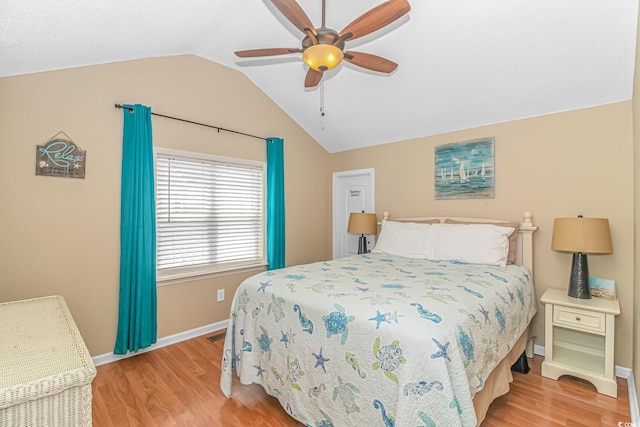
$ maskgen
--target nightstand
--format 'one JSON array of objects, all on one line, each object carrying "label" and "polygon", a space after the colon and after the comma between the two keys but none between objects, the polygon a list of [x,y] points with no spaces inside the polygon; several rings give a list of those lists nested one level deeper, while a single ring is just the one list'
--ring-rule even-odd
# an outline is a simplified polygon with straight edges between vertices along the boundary
[{"label": "nightstand", "polygon": [[566,290],[547,289],[541,299],[545,306],[545,359],[542,364],[541,375],[556,380],[563,375],[570,375],[590,381],[599,392],[617,398],[617,385],[615,376],[614,357],[615,316],[621,313],[617,299],[612,301],[599,298],[579,299],[569,297]]}]

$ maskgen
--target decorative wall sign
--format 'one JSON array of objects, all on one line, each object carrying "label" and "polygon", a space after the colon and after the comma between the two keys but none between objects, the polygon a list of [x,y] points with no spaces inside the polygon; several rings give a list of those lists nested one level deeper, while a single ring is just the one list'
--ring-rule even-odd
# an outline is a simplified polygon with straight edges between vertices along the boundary
[{"label": "decorative wall sign", "polygon": [[485,138],[443,145],[435,147],[435,199],[491,198],[495,197],[494,137]]},{"label": "decorative wall sign", "polygon": [[86,151],[77,146],[65,132],[60,131],[46,142],[45,144],[37,146],[36,155],[36,175],[52,176],[72,178],[85,178]]}]

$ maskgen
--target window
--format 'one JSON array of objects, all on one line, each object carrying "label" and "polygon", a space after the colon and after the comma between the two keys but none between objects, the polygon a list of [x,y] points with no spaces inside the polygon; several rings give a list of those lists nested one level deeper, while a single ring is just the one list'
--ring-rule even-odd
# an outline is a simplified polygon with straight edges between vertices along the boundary
[{"label": "window", "polygon": [[237,159],[214,157],[201,154],[160,149],[156,151],[156,209],[157,231],[157,272],[159,281],[262,265],[266,264],[264,257],[264,207],[265,163]]}]

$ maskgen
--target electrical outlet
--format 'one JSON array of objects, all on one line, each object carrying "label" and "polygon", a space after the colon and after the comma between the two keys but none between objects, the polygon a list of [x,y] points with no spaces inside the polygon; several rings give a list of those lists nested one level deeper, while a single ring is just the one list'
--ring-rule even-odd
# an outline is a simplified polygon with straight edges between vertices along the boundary
[{"label": "electrical outlet", "polygon": [[217,300],[218,302],[223,301],[225,297],[224,293],[224,289],[221,289],[217,290]]}]

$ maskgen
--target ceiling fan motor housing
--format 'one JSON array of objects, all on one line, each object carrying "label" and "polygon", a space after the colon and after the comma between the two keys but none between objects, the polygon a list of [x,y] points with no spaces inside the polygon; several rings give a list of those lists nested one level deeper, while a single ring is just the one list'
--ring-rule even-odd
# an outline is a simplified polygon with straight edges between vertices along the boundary
[{"label": "ceiling fan motor housing", "polygon": [[[315,37],[317,40],[318,44],[329,44],[333,45],[338,41],[335,45],[337,47],[341,50],[343,50],[345,46],[345,39],[340,40],[339,34],[334,30],[324,27],[326,28],[321,28],[315,29]],[[310,36],[306,36],[302,41],[302,45],[303,49],[305,49],[316,44]]]}]

